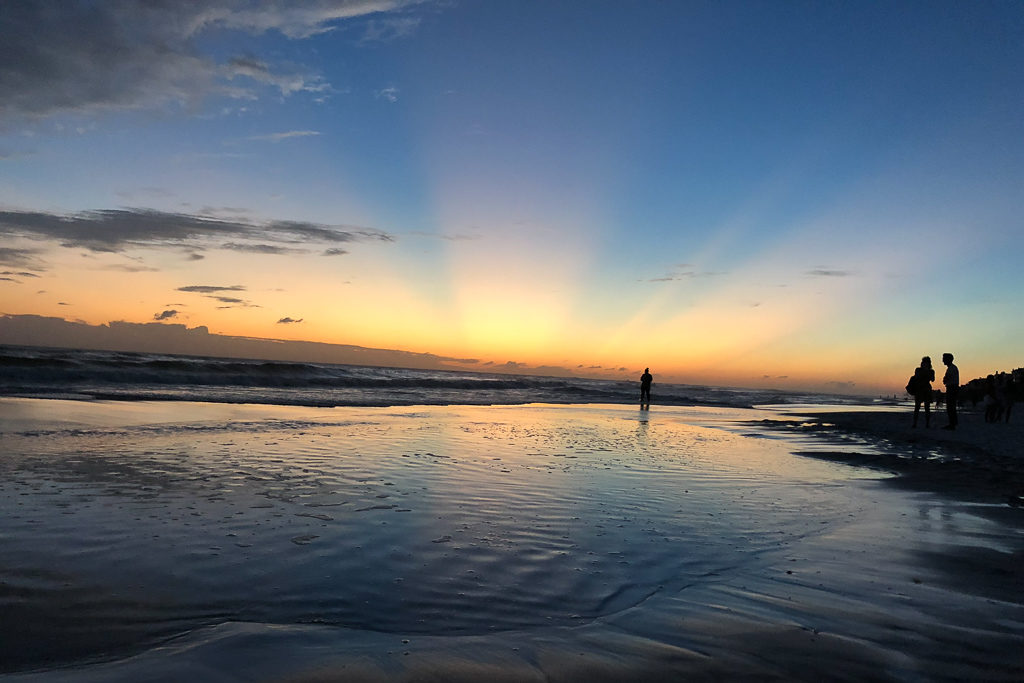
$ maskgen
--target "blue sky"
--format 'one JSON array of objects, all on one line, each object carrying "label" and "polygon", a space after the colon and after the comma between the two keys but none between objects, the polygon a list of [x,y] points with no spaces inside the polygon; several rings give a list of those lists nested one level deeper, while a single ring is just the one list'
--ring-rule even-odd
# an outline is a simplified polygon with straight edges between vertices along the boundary
[{"label": "blue sky", "polygon": [[[1016,2],[777,2],[258,2],[220,0],[203,4],[25,2],[0,9],[6,47],[0,50],[0,228],[4,233],[0,313],[56,316],[97,324],[112,320],[146,322],[166,310],[177,311],[168,320],[227,334],[361,344],[529,366],[590,367],[628,375],[648,364],[676,381],[869,391],[896,390],[921,355],[955,350],[967,377],[1021,365],[1021,198],[1024,194],[1024,6]],[[243,287],[241,301],[180,295],[189,286]],[[281,228],[281,221],[334,233]]]}]

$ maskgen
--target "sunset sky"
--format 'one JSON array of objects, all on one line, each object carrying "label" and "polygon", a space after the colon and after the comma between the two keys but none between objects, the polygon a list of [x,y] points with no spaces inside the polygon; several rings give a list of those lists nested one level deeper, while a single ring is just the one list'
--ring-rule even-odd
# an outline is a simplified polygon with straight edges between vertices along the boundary
[{"label": "sunset sky", "polygon": [[53,316],[97,325],[111,321],[178,323],[228,335],[352,344],[527,366],[558,366],[593,376],[633,376],[649,365],[660,381],[893,393],[901,388],[921,356],[955,352],[964,379],[1024,365],[1024,2],[675,2],[400,0],[141,2],[3,2],[0,12],[0,314]]}]

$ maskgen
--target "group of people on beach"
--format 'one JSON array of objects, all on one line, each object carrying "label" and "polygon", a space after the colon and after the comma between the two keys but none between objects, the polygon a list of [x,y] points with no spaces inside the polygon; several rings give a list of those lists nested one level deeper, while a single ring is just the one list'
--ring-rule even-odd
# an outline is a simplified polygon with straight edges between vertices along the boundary
[{"label": "group of people on beach", "polygon": [[1020,369],[1011,374],[1001,372],[989,375],[983,380],[972,381],[967,387],[973,403],[977,405],[980,392],[984,408],[985,422],[990,423],[1009,422],[1013,407],[1016,401],[1024,398],[1024,387],[1019,380]]},{"label": "group of people on beach", "polygon": [[[933,390],[931,384],[935,379],[935,373],[930,356],[924,356],[919,367],[915,371],[908,384],[907,391],[914,397],[915,403],[912,427],[917,428],[920,410],[923,404],[925,416],[925,426],[930,428],[931,406],[933,395]],[[959,370],[953,362],[954,358],[953,354],[947,352],[942,355],[942,361],[946,368],[942,381],[945,391],[945,398],[947,417],[947,424],[942,428],[948,430],[955,430],[958,424],[958,417],[957,410],[960,386]]]}]

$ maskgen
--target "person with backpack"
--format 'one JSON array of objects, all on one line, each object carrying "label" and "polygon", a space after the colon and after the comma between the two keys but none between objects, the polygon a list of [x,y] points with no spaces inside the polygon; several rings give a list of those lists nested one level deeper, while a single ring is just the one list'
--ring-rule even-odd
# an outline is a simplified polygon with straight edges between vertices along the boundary
[{"label": "person with backpack", "polygon": [[933,394],[931,382],[935,380],[935,375],[929,355],[921,358],[921,365],[916,369],[908,385],[908,392],[913,395],[915,402],[912,428],[917,428],[919,413],[922,405],[924,406],[925,420],[925,428],[930,427],[930,408]]}]

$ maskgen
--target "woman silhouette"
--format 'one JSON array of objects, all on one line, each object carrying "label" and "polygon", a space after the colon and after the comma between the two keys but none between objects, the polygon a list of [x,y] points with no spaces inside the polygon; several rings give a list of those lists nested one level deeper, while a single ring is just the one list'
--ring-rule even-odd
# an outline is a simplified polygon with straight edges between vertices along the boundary
[{"label": "woman silhouette", "polygon": [[925,426],[930,427],[930,407],[932,399],[932,391],[931,382],[935,380],[935,375],[929,355],[921,358],[921,364],[914,372],[914,396],[915,402],[913,427],[917,427],[919,412],[923,403],[925,412]]}]

